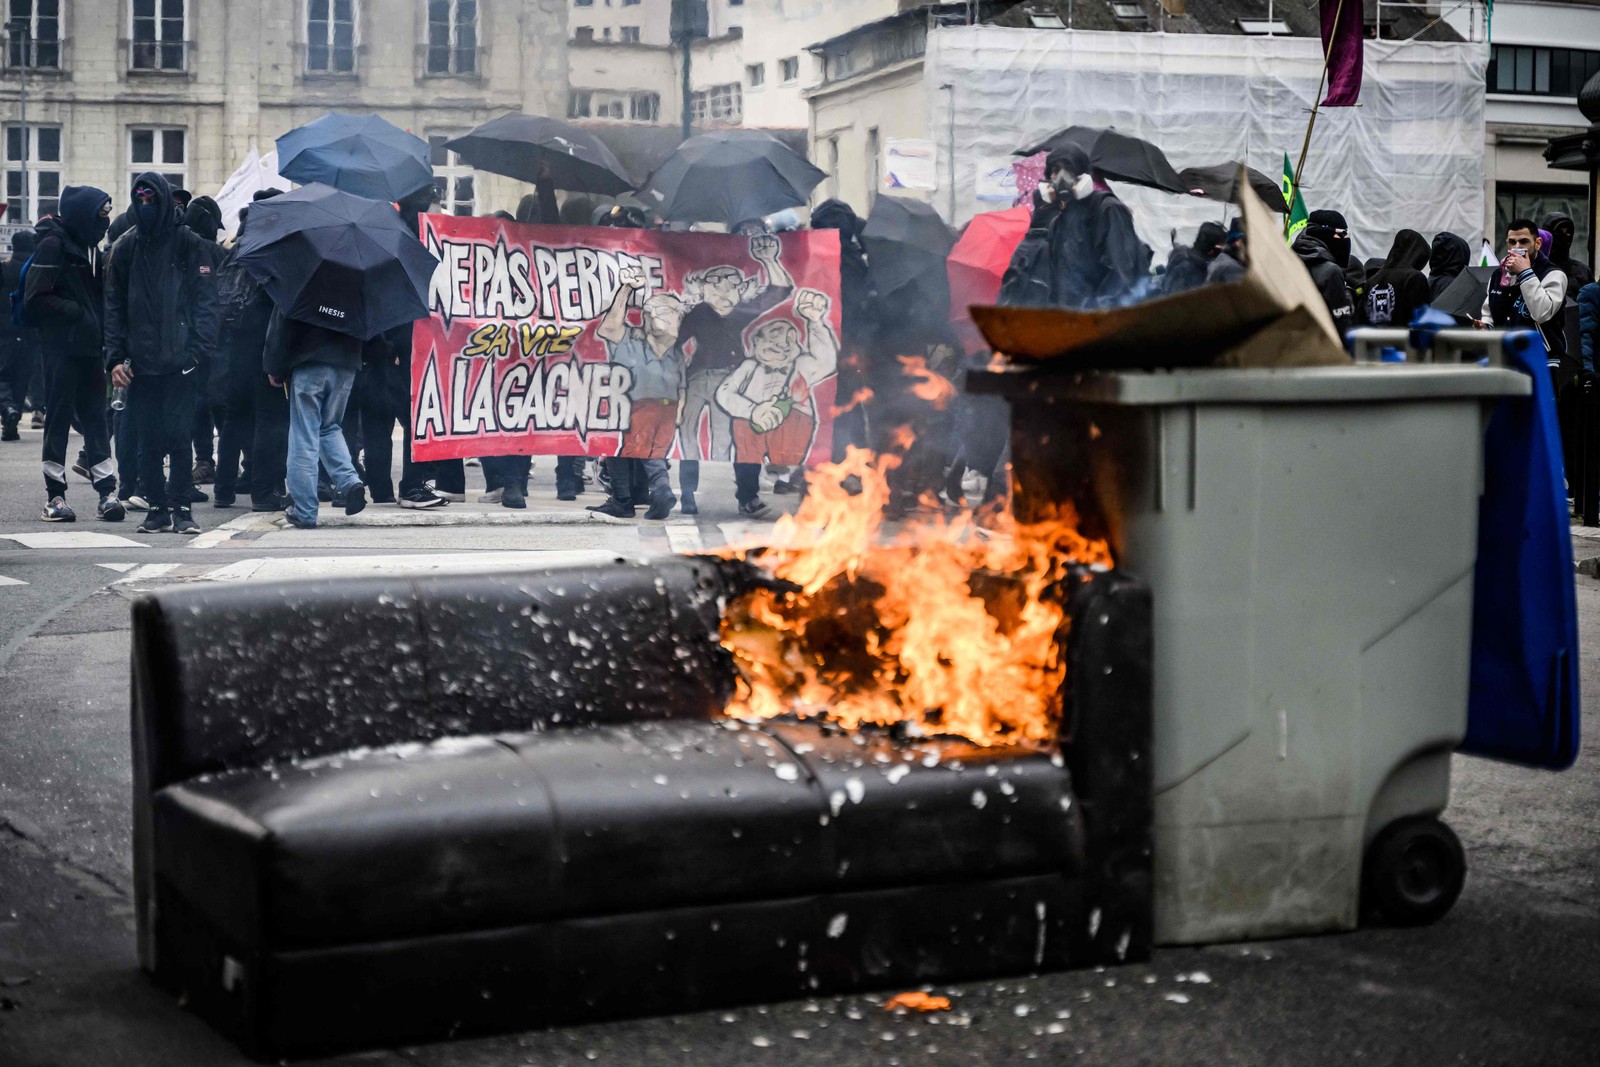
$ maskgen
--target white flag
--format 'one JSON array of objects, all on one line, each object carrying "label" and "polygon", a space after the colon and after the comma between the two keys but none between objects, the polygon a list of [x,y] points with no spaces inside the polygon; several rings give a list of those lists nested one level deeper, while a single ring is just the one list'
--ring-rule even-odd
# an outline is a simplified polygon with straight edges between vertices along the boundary
[{"label": "white flag", "polygon": [[214,198],[221,212],[225,235],[230,239],[237,233],[239,209],[249,206],[255,193],[266,188],[288,189],[291,185],[277,173],[277,154],[275,150],[262,157],[253,143],[244,161],[229,178]]}]

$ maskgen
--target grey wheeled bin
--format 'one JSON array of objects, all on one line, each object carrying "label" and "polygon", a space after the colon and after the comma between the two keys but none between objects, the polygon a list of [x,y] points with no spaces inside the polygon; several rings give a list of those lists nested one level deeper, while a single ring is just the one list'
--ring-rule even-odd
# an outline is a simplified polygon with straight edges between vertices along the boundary
[{"label": "grey wheeled bin", "polygon": [[1453,904],[1465,869],[1459,842],[1437,818],[1448,802],[1450,757],[1466,732],[1477,525],[1486,417],[1500,397],[1528,395],[1530,379],[1504,367],[1367,365],[1302,369],[1208,369],[1072,375],[1029,367],[985,375],[974,390],[1005,395],[1012,404],[1018,515],[1027,520],[1070,498],[1109,537],[1119,565],[1149,583],[1154,599],[1154,815],[1155,933],[1158,943],[1192,943],[1351,929],[1358,923],[1365,853],[1392,848],[1394,836],[1423,835],[1430,847],[1404,853],[1423,867],[1389,874],[1431,883],[1411,921],[1435,917]]}]

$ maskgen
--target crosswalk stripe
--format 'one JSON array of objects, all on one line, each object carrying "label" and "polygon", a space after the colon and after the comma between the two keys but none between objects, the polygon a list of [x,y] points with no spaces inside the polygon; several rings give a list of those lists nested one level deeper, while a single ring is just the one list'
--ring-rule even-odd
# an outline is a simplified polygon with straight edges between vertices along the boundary
[{"label": "crosswalk stripe", "polygon": [[128,573],[140,565],[133,563],[100,563],[95,566],[121,573]]},{"label": "crosswalk stripe", "polygon": [[137,567],[112,584],[117,585],[123,585],[146,581],[161,577],[178,569],[182,565],[175,563],[158,563],[142,565]]},{"label": "crosswalk stripe", "polygon": [[697,526],[675,525],[669,525],[665,527],[667,539],[674,551],[683,554],[695,553],[703,550],[704,546]]},{"label": "crosswalk stripe", "polygon": [[0,587],[13,586],[25,586],[29,584],[28,582],[0,575]]},{"label": "crosswalk stripe", "polygon": [[8,540],[30,549],[128,548],[144,549],[150,546],[113,534],[90,531],[71,531],[53,530],[48,531],[0,534],[0,539]]}]

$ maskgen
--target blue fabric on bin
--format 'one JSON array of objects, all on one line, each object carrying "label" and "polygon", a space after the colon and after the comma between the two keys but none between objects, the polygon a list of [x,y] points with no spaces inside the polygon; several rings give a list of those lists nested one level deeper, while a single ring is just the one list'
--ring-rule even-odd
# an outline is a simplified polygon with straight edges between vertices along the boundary
[{"label": "blue fabric on bin", "polygon": [[1545,350],[1536,333],[1521,330],[1505,338],[1506,364],[1534,379],[1531,397],[1502,399],[1487,428],[1485,446],[1485,488],[1480,504],[1478,561],[1476,567],[1468,730],[1461,752],[1557,771],[1573,765],[1580,738],[1578,640],[1570,520],[1565,493],[1561,443]]}]

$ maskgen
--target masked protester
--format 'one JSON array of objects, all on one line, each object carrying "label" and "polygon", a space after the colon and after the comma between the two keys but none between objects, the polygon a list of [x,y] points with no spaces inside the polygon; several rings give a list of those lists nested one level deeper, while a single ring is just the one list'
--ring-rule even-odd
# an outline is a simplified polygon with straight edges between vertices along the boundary
[{"label": "masked protester", "polygon": [[1545,255],[1557,269],[1561,270],[1568,280],[1568,292],[1576,292],[1584,286],[1595,280],[1587,265],[1572,255],[1572,246],[1575,240],[1576,224],[1571,216],[1560,212],[1554,212],[1545,216],[1540,227],[1551,234],[1551,241],[1545,248]]},{"label": "masked protester", "polygon": [[[38,336],[35,327],[17,327],[8,315],[0,317],[0,441],[16,441],[20,439],[19,427],[23,405],[38,354]],[[19,287],[23,268],[35,250],[35,234],[19,230],[13,234],[11,257],[0,265],[0,292],[12,293]]]},{"label": "masked protester", "polygon": [[[214,446],[217,429],[223,418],[220,401],[214,401],[211,381],[212,367],[209,360],[197,373],[201,376],[194,423],[192,442],[195,459],[192,478],[196,486],[212,482],[216,472]],[[190,201],[181,223],[199,237],[212,257],[214,273],[225,258],[225,250],[215,242],[222,228],[221,211],[215,201],[206,195]],[[197,489],[191,496],[197,502],[206,499],[205,494]]]},{"label": "masked protester", "polygon": [[180,225],[170,186],[159,173],[149,172],[137,177],[131,202],[135,225],[111,250],[107,272],[105,298],[105,360],[117,385],[128,387],[128,411],[140,430],[140,486],[152,506],[139,532],[199,533],[191,511],[193,488],[191,438],[198,393],[197,369],[211,358],[219,327],[214,279],[214,254],[198,235]]},{"label": "masked protester", "polygon": [[[430,509],[446,505],[446,499],[427,488],[426,479],[436,475],[437,467],[433,464],[413,462],[411,451],[410,412],[412,324],[403,325],[386,333],[387,346],[369,345],[365,350],[357,394],[363,424],[368,488],[374,503],[397,503],[404,509]],[[417,233],[420,216],[429,210],[436,198],[436,190],[429,184],[399,201],[401,217],[410,232]],[[402,429],[402,472],[397,495],[392,473],[392,431],[397,422]],[[464,471],[458,459],[453,466],[459,471],[464,492]]]},{"label": "masked protester", "polygon": [[1418,231],[1404,229],[1398,232],[1382,268],[1369,278],[1364,309],[1365,322],[1374,326],[1408,327],[1417,310],[1426,305],[1430,298],[1428,280],[1421,271],[1429,261],[1430,245]]},{"label": "masked protester", "polygon": [[1139,299],[1148,283],[1148,273],[1152,252],[1135,234],[1131,213],[1092,169],[1086,152],[1076,145],[1053,151],[1046,159],[1046,180],[1036,193],[1030,229],[1018,247],[1001,285],[1000,303],[1021,306],[1053,306],[1080,309],[1116,307]]},{"label": "masked protester", "polygon": [[1226,245],[1213,260],[1207,272],[1206,284],[1225,284],[1242,280],[1247,272],[1248,256],[1247,241],[1241,217],[1236,217],[1229,223]]},{"label": "masked protester", "polygon": [[1214,222],[1202,223],[1192,245],[1186,246],[1175,244],[1169,256],[1162,280],[1162,291],[1170,295],[1197,288],[1204,284],[1210,265],[1222,251],[1227,241],[1227,232],[1221,224]]},{"label": "masked protester", "polygon": [[99,499],[97,514],[103,521],[122,521],[126,511],[116,496],[115,468],[111,458],[105,399],[106,379],[102,357],[103,335],[102,288],[94,250],[105,234],[110,220],[111,198],[94,187],[74,186],[62,190],[58,214],[38,225],[38,246],[26,277],[24,298],[27,315],[39,325],[41,346],[49,365],[42,464],[48,502],[40,518],[48,522],[72,522],[76,516],[65,500],[67,491],[65,461],[69,431],[76,421],[85,439],[81,463],[87,469]]},{"label": "masked protester", "polygon": [[1353,304],[1346,283],[1344,269],[1337,260],[1336,253],[1329,248],[1322,233],[1313,231],[1309,226],[1295,238],[1292,249],[1306,267],[1329,311],[1336,328],[1341,334],[1353,326],[1355,317]]},{"label": "masked protester", "polygon": [[1471,254],[1469,246],[1465,240],[1456,234],[1447,231],[1438,233],[1433,239],[1428,266],[1430,301],[1436,301],[1443,293],[1468,266]]},{"label": "masked protester", "polygon": [[867,352],[874,335],[873,310],[874,298],[866,255],[859,237],[865,224],[847,203],[837,198],[823,201],[811,214],[810,225],[813,230],[835,230],[839,233],[842,349],[836,382],[837,411],[833,421],[832,460],[843,461],[849,446],[867,447],[868,437],[864,404],[859,398],[867,380]]}]

